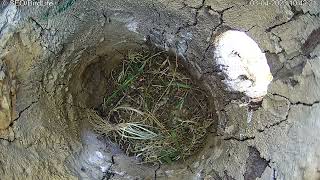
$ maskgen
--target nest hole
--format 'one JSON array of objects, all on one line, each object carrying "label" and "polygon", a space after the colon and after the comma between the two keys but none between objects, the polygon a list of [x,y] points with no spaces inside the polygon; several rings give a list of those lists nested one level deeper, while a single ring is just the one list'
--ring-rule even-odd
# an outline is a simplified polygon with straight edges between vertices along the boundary
[{"label": "nest hole", "polygon": [[183,161],[200,151],[205,146],[206,138],[213,127],[215,122],[215,111],[213,105],[213,98],[197,80],[193,79],[190,72],[184,63],[176,56],[163,51],[147,49],[143,49],[138,51],[128,50],[119,60],[108,61],[102,58],[88,66],[84,73],[87,77],[83,77],[84,89],[97,94],[87,99],[91,101],[89,104],[92,109],[89,120],[94,130],[107,140],[119,145],[120,149],[129,156],[134,156],[140,163],[155,163],[170,164],[177,161]]}]

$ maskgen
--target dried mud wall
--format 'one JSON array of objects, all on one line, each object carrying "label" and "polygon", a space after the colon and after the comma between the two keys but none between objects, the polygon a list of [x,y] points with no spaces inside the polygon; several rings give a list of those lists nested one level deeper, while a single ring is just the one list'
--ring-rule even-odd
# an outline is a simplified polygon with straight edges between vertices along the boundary
[{"label": "dried mud wall", "polygon": [[[0,132],[0,179],[124,179],[143,178],[176,179],[319,179],[320,161],[320,103],[320,69],[320,2],[310,0],[299,5],[285,0],[280,4],[271,3],[267,4],[244,0],[205,0],[201,1],[181,0],[171,1],[163,0],[151,1],[143,0],[99,1],[68,0],[56,2],[53,6],[15,6],[4,2],[0,7]],[[109,148],[89,130],[87,111],[101,100],[103,90],[109,86],[103,80],[105,69],[112,67],[112,61],[117,59],[129,49],[138,49],[146,43],[177,53],[190,67],[199,81],[207,82],[215,97],[218,117],[216,131],[208,139],[206,146],[198,155],[179,165],[163,166],[146,166],[138,165],[110,144]],[[254,112],[252,122],[248,125],[246,107],[241,107],[235,102],[239,95],[227,93],[219,83],[219,78],[215,72],[212,42],[219,33],[231,29],[244,31],[254,39],[266,54],[274,79],[260,109]],[[109,60],[101,64],[101,59]]]}]

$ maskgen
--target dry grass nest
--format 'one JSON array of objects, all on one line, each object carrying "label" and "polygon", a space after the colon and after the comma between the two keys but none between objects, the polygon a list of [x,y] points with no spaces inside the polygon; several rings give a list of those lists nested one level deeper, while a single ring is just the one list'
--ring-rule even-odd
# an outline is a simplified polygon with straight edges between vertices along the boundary
[{"label": "dry grass nest", "polygon": [[122,62],[111,72],[109,80],[110,87],[104,99],[104,103],[99,108],[96,112],[89,117],[96,131],[105,135],[120,146],[128,155],[133,155],[140,158],[142,163],[158,162],[165,163],[170,163],[180,159],[184,159],[198,151],[204,143],[208,128],[213,124],[213,112],[208,94],[193,82],[186,70],[180,65],[178,65],[178,58],[170,58],[162,52],[150,54],[151,53],[129,53]]}]

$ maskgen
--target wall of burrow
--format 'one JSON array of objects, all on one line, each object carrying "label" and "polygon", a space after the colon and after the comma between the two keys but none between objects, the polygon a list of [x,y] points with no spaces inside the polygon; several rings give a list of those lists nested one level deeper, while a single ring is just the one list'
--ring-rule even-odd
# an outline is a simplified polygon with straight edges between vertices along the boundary
[{"label": "wall of burrow", "polygon": [[[51,7],[16,7],[5,3],[1,8],[1,74],[0,155],[0,176],[9,179],[30,179],[34,178],[51,179],[76,179],[80,177],[86,179],[149,177],[168,178],[197,178],[236,179],[273,178],[285,179],[300,178],[310,179],[319,177],[319,155],[315,150],[320,147],[317,142],[319,135],[316,118],[319,114],[318,102],[320,95],[317,91],[319,56],[319,3],[296,5],[289,4],[263,6],[246,1],[175,1],[137,2],[133,1],[91,2],[69,0],[58,3]],[[134,159],[127,157],[115,146],[99,138],[91,131],[88,122],[88,114],[91,108],[101,103],[108,84],[105,78],[113,63],[129,50],[140,51],[142,47],[154,47],[178,55],[180,61],[187,65],[193,77],[206,86],[208,92],[213,95],[217,116],[216,124],[208,138],[204,149],[184,163],[167,166],[156,166],[136,165]],[[238,105],[241,94],[226,92],[216,71],[213,53],[213,41],[216,36],[229,29],[243,30],[254,39],[266,54],[274,79],[269,89],[269,93],[262,102],[262,107],[253,114],[253,123],[247,124],[247,109]]]}]

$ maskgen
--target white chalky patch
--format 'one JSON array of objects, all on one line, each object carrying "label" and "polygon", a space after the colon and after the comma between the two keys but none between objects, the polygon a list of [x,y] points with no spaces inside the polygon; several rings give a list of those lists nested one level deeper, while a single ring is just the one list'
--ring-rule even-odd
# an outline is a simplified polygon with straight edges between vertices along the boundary
[{"label": "white chalky patch", "polygon": [[104,157],[101,152],[97,151],[95,152],[98,158],[103,159]]},{"label": "white chalky patch", "polygon": [[132,21],[130,22],[125,26],[128,28],[129,32],[130,31],[137,33],[138,26],[138,22],[134,21]]},{"label": "white chalky patch", "polygon": [[214,44],[215,48],[214,52],[216,63],[219,67],[225,77],[224,83],[225,83],[230,91],[234,91],[243,92],[247,96],[253,99],[258,99],[262,97],[267,94],[268,85],[269,85],[273,78],[270,72],[270,69],[267,63],[267,60],[264,53],[263,54],[256,42],[243,32],[234,30],[230,30],[223,33],[216,38]]}]

